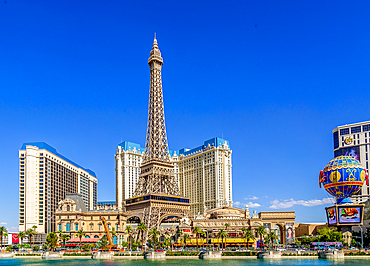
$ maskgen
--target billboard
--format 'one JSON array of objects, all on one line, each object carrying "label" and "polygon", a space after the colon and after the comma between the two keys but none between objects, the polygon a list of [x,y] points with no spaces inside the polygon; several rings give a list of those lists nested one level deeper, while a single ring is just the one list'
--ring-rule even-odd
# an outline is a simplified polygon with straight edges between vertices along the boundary
[{"label": "billboard", "polygon": [[12,238],[12,244],[18,244],[19,242],[18,234],[11,234]]},{"label": "billboard", "polygon": [[294,223],[286,223],[286,242],[287,244],[294,243]]},{"label": "billboard", "polygon": [[352,225],[362,225],[363,223],[364,209],[365,204],[352,204],[350,205],[336,205],[329,207],[325,208],[326,210],[327,217],[328,223],[329,226]]},{"label": "billboard", "polygon": [[352,147],[340,148],[339,150],[335,151],[335,157],[342,156],[350,156],[360,161],[360,147],[358,146],[350,146]]},{"label": "billboard", "polygon": [[361,223],[361,214],[362,208],[357,206],[352,206],[350,207],[340,207],[338,208],[339,218],[339,223],[342,224],[346,224]]},{"label": "billboard", "polygon": [[331,207],[326,209],[327,215],[328,224],[330,225],[333,224],[337,224],[337,212],[335,207]]},{"label": "billboard", "polygon": [[271,223],[263,223],[264,228],[266,229],[268,235],[271,231]]}]

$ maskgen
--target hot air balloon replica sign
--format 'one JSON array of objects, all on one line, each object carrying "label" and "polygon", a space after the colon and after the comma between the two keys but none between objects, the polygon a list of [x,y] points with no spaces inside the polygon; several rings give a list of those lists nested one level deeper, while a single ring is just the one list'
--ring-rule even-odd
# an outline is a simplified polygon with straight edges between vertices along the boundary
[{"label": "hot air balloon replica sign", "polygon": [[319,180],[319,187],[323,186],[326,191],[336,199],[336,205],[326,208],[327,219],[329,226],[342,226],[363,225],[363,216],[364,204],[352,204],[350,197],[360,191],[365,181],[369,183],[367,170],[364,168],[358,160],[350,156],[338,156],[329,162],[324,169],[325,170],[320,171]]}]

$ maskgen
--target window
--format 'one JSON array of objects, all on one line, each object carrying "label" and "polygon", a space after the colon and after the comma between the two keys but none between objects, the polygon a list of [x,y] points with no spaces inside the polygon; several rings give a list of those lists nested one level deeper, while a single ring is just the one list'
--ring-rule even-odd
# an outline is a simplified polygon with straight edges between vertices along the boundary
[{"label": "window", "polygon": [[361,132],[361,126],[357,126],[355,127],[351,127],[351,134],[352,134],[356,133]]},{"label": "window", "polygon": [[75,224],[75,231],[78,231],[78,224]]},{"label": "window", "polygon": [[370,124],[366,125],[363,125],[363,131],[370,131]]},{"label": "window", "polygon": [[67,205],[67,211],[70,211],[70,205]]},{"label": "window", "polygon": [[62,227],[60,223],[59,225],[59,231],[63,230],[62,229]]},{"label": "window", "polygon": [[[334,150],[335,149],[339,147],[339,140],[338,131],[337,131],[333,133],[334,146]],[[343,140],[343,137],[342,138]]]},{"label": "window", "polygon": [[340,129],[340,135],[345,135],[349,134],[349,128],[344,128],[346,129]]},{"label": "window", "polygon": [[72,224],[68,223],[66,225],[66,230],[67,232],[71,231],[71,225]]}]

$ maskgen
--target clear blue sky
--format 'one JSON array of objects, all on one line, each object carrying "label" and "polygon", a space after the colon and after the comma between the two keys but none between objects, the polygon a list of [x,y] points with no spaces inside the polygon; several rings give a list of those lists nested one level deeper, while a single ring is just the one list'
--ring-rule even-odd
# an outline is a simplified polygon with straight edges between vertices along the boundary
[{"label": "clear blue sky", "polygon": [[327,193],[318,187],[318,173],[333,156],[332,129],[341,124],[370,120],[369,72],[370,68],[370,1],[148,1],[139,3],[135,1],[23,1],[7,0],[0,3],[0,178],[1,182],[0,205],[0,221],[13,231],[18,224],[18,151],[24,142],[45,141],[66,157],[87,168],[94,170],[98,177],[98,200],[115,200],[115,150],[121,139],[145,144],[149,82],[149,69],[147,62],[155,31],[164,60],[162,72],[167,131],[170,149],[199,146],[206,140],[216,136],[228,139],[233,151],[233,200],[242,204],[249,203],[252,211],[295,210],[298,222],[324,222]]}]

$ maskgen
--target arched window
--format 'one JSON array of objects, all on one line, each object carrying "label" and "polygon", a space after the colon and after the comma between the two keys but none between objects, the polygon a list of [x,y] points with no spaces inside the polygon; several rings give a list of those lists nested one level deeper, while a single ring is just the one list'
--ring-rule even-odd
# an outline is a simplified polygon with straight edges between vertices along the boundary
[{"label": "arched window", "polygon": [[97,239],[100,237],[97,235],[95,235],[94,238]]},{"label": "arched window", "polygon": [[70,205],[67,205],[67,211],[70,211]]},{"label": "arched window", "polygon": [[86,235],[85,238],[90,238],[90,236]]},{"label": "arched window", "polygon": [[67,232],[71,231],[71,225],[72,224],[68,223],[66,225],[66,230]]}]

